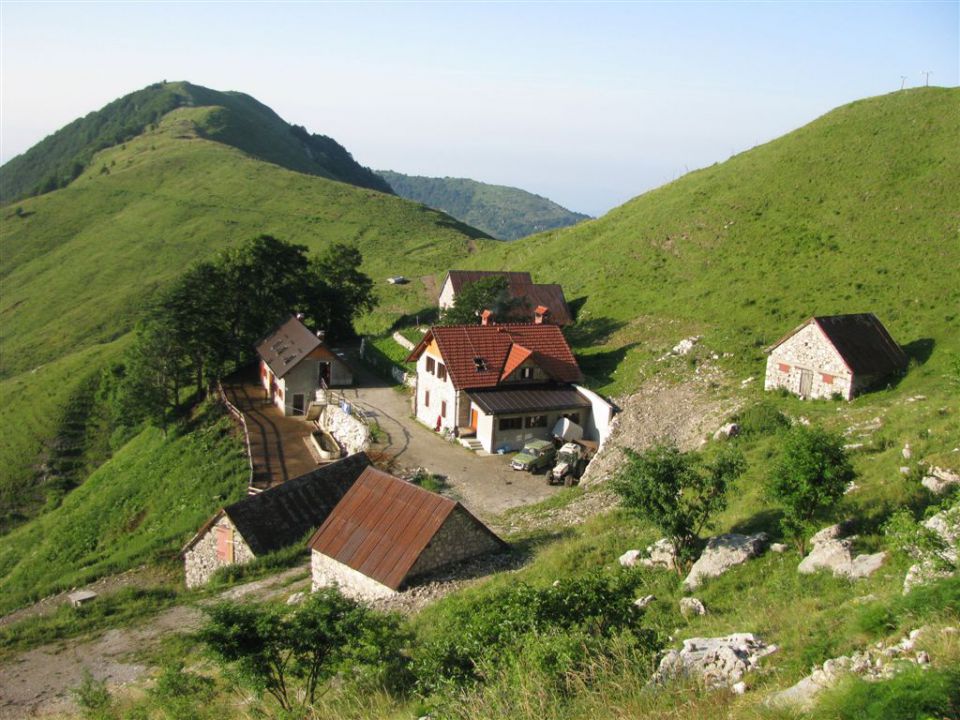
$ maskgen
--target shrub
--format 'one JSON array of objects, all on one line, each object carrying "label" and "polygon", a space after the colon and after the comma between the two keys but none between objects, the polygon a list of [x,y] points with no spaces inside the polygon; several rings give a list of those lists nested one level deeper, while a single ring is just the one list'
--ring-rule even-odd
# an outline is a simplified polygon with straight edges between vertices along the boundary
[{"label": "shrub", "polygon": [[762,401],[747,408],[735,416],[734,420],[740,427],[741,434],[748,436],[759,436],[772,434],[786,428],[790,427],[790,421],[774,404],[768,401]]},{"label": "shrub", "polygon": [[927,720],[931,718],[950,718],[960,717],[960,670],[955,668],[945,669],[925,669],[912,665],[885,682],[868,682],[858,678],[849,680],[825,695],[818,707],[817,717],[828,717],[840,720]]},{"label": "shrub", "polygon": [[797,425],[787,433],[781,457],[769,485],[769,493],[784,509],[781,526],[785,535],[793,539],[802,555],[805,551],[806,537],[814,527],[814,523],[834,507],[843,494],[854,473],[843,447],[843,438],[819,428]]},{"label": "shrub", "polygon": [[745,461],[739,451],[725,446],[712,461],[706,461],[698,453],[681,453],[676,447],[658,446],[641,453],[626,448],[627,462],[613,481],[613,489],[620,495],[624,507],[642,519],[652,522],[672,541],[677,554],[679,572],[691,563],[699,540],[699,534],[708,524],[712,516],[725,509],[727,488],[745,471]]}]

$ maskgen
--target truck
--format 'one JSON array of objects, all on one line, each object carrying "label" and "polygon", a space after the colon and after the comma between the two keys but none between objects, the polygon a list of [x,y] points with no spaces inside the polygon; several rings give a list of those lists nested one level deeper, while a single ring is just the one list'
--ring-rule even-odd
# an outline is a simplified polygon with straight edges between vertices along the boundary
[{"label": "truck", "polygon": [[532,472],[542,469],[549,469],[556,455],[556,450],[552,442],[548,440],[532,440],[527,442],[519,453],[511,460],[511,469]]},{"label": "truck", "polygon": [[589,452],[584,446],[575,442],[568,442],[561,447],[557,455],[557,462],[547,477],[549,484],[558,484],[562,483],[568,487],[573,485],[582,474],[587,464]]}]

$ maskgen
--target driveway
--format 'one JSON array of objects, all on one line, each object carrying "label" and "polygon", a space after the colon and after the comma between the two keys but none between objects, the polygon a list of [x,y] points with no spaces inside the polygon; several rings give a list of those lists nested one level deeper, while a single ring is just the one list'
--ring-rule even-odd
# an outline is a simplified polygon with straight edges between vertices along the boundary
[{"label": "driveway", "polygon": [[422,468],[431,473],[444,476],[449,487],[445,493],[460,500],[473,513],[486,521],[511,508],[539,502],[559,491],[561,487],[548,485],[544,474],[533,475],[509,469],[510,456],[480,455],[442,437],[412,418],[411,398],[409,392],[384,380],[371,372],[357,360],[352,364],[359,386],[342,391],[345,397],[377,421],[383,434],[382,441],[372,447],[370,451],[392,459],[394,472]]}]

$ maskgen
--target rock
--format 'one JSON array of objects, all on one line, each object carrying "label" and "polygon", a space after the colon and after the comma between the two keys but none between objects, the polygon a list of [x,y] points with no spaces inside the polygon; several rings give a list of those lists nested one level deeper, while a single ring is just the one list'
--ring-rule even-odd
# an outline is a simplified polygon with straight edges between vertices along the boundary
[{"label": "rock", "polygon": [[690,597],[685,597],[680,600],[679,606],[681,614],[685,617],[700,616],[707,614],[706,608],[702,601],[696,598]]},{"label": "rock", "polygon": [[927,399],[925,395],[918,395],[912,396],[907,398],[905,402],[910,403],[921,401],[923,401]]},{"label": "rock", "polygon": [[959,562],[957,547],[960,542],[960,502],[936,514],[923,523],[924,527],[936,534],[941,540],[944,547],[934,550],[916,551],[920,561],[910,567],[905,577],[903,592],[908,593],[912,588],[939,578],[947,577],[955,573]]},{"label": "rock", "polygon": [[960,475],[951,470],[938,467],[932,467],[926,472],[928,473],[921,481],[922,485],[935,494],[942,494],[949,488],[960,483]]},{"label": "rock", "polygon": [[651,594],[640,598],[636,599],[633,604],[636,608],[642,609],[646,607],[650,604],[656,600],[655,595]]},{"label": "rock", "polygon": [[641,551],[639,550],[629,550],[619,557],[619,562],[622,567],[634,567],[639,562]]},{"label": "rock", "polygon": [[640,559],[640,564],[645,567],[658,568],[663,568],[671,570],[676,569],[676,552],[672,543],[664,537],[645,549],[648,557]]},{"label": "rock", "polygon": [[705,549],[690,571],[683,583],[684,589],[691,590],[698,588],[704,578],[719,576],[732,567],[759,555],[766,546],[769,537],[763,532],[754,535],[726,534],[710,538]]},{"label": "rock", "polygon": [[681,677],[700,677],[708,688],[731,687],[742,681],[745,674],[757,668],[761,658],[777,650],[775,645],[767,645],[750,633],[736,633],[724,637],[708,638],[694,638],[685,640],[681,651],[671,650],[666,653],[653,677],[653,682],[662,683]]},{"label": "rock", "polygon": [[910,460],[912,457],[912,450],[910,444],[906,443],[901,451],[902,457],[906,460]]},{"label": "rock", "polygon": [[745,682],[741,681],[736,683],[730,688],[732,692],[738,695],[743,695],[746,691],[747,687]]},{"label": "rock", "polygon": [[810,545],[817,545],[825,542],[829,540],[837,539],[842,537],[847,533],[850,526],[848,522],[842,522],[824,528],[813,535],[810,539]]},{"label": "rock", "polygon": [[843,445],[843,449],[848,452],[860,450],[864,447],[864,443],[857,442],[859,443],[849,443]]},{"label": "rock", "polygon": [[805,426],[809,426],[810,425],[810,421],[807,417],[803,416],[799,416],[796,421],[801,425]]},{"label": "rock", "polygon": [[286,602],[287,605],[293,605],[300,604],[305,599],[306,595],[305,591],[301,591],[292,594],[289,596]]},{"label": "rock", "polygon": [[827,540],[819,544],[815,544],[810,552],[798,565],[798,572],[805,574],[810,574],[823,569],[829,570],[836,576],[843,576],[852,579],[857,579],[869,576],[882,565],[888,553],[882,552],[870,555],[859,555],[855,558],[851,555],[852,542],[853,538]]},{"label": "rock", "polygon": [[739,424],[731,422],[732,423],[727,423],[720,427],[713,435],[713,439],[716,440],[727,439],[738,436],[740,432],[740,428]]},{"label": "rock", "polygon": [[902,475],[909,475],[911,471],[911,468],[907,466],[900,466],[899,469],[899,473]]},{"label": "rock", "polygon": [[693,336],[683,339],[671,349],[670,354],[674,355],[683,356],[687,355],[702,338],[702,336]]},{"label": "rock", "polygon": [[916,656],[916,660],[917,664],[922,665],[926,665],[930,663],[930,659],[929,654],[925,651],[919,651]]},{"label": "rock", "polygon": [[787,544],[781,543],[772,543],[768,548],[773,552],[778,553],[782,553],[786,552],[789,548]]},{"label": "rock", "polygon": [[754,382],[755,378],[756,377],[751,376],[741,381],[741,387],[744,388],[753,382]]},{"label": "rock", "polygon": [[846,488],[844,490],[844,496],[859,489],[859,487],[854,481],[850,481]]}]

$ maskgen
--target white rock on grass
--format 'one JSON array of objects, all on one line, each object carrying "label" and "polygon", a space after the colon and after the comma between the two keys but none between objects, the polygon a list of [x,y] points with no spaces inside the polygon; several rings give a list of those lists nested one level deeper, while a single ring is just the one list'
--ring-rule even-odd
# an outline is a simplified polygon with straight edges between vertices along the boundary
[{"label": "white rock on grass", "polygon": [[664,537],[646,548],[647,557],[641,558],[639,562],[645,567],[656,568],[660,568],[672,570],[676,569],[676,552],[673,543]]},{"label": "white rock on grass", "polygon": [[638,564],[641,554],[641,550],[628,550],[619,557],[619,564],[624,567],[633,567]]},{"label": "white rock on grass", "polygon": [[655,595],[651,594],[646,596],[639,598],[634,601],[633,605],[639,609],[645,608],[649,605],[656,600]]},{"label": "white rock on grass", "polygon": [[728,534],[711,537],[700,557],[694,564],[683,583],[684,590],[696,590],[705,578],[720,576],[731,568],[759,555],[766,547],[768,536],[763,532],[754,535]]},{"label": "white rock on grass", "polygon": [[306,592],[302,591],[293,593],[289,596],[286,602],[287,605],[294,605],[302,603],[306,597]]},{"label": "white rock on grass", "polygon": [[948,469],[937,467],[930,467],[921,482],[923,486],[935,494],[942,494],[951,487],[955,485],[960,485],[960,474]]},{"label": "white rock on grass", "polygon": [[757,669],[760,659],[778,650],[775,645],[767,645],[750,633],[735,633],[727,636],[712,638],[693,638],[683,641],[682,650],[669,650],[662,659],[652,681],[660,684],[676,679],[693,677],[701,679],[708,688],[732,687],[742,681],[746,673]]},{"label": "white rock on grass", "polygon": [[702,616],[707,614],[707,609],[702,601],[693,597],[682,597],[679,604],[681,615],[685,617]]},{"label": "white rock on grass", "polygon": [[957,549],[960,539],[960,503],[953,506],[934,515],[923,523],[925,527],[938,535],[945,546],[937,551],[931,551],[921,554],[920,561],[910,567],[905,577],[903,591],[905,595],[914,587],[954,574],[960,562]]},{"label": "white rock on grass", "polygon": [[830,570],[834,576],[856,579],[867,577],[881,567],[886,557],[886,552],[853,556],[851,551],[855,537],[841,538],[844,526],[837,524],[823,529],[811,538],[812,550],[798,565],[798,573],[809,574],[822,570]]},{"label": "white rock on grass", "polygon": [[729,439],[738,436],[740,433],[740,427],[738,423],[730,422],[732,423],[727,423],[720,427],[713,435],[713,440]]},{"label": "white rock on grass", "polygon": [[906,460],[910,460],[912,457],[912,450],[910,444],[906,443],[901,451],[902,457]]},{"label": "white rock on grass", "polygon": [[787,544],[781,543],[772,543],[769,547],[770,551],[780,554],[786,552],[789,548]]}]

